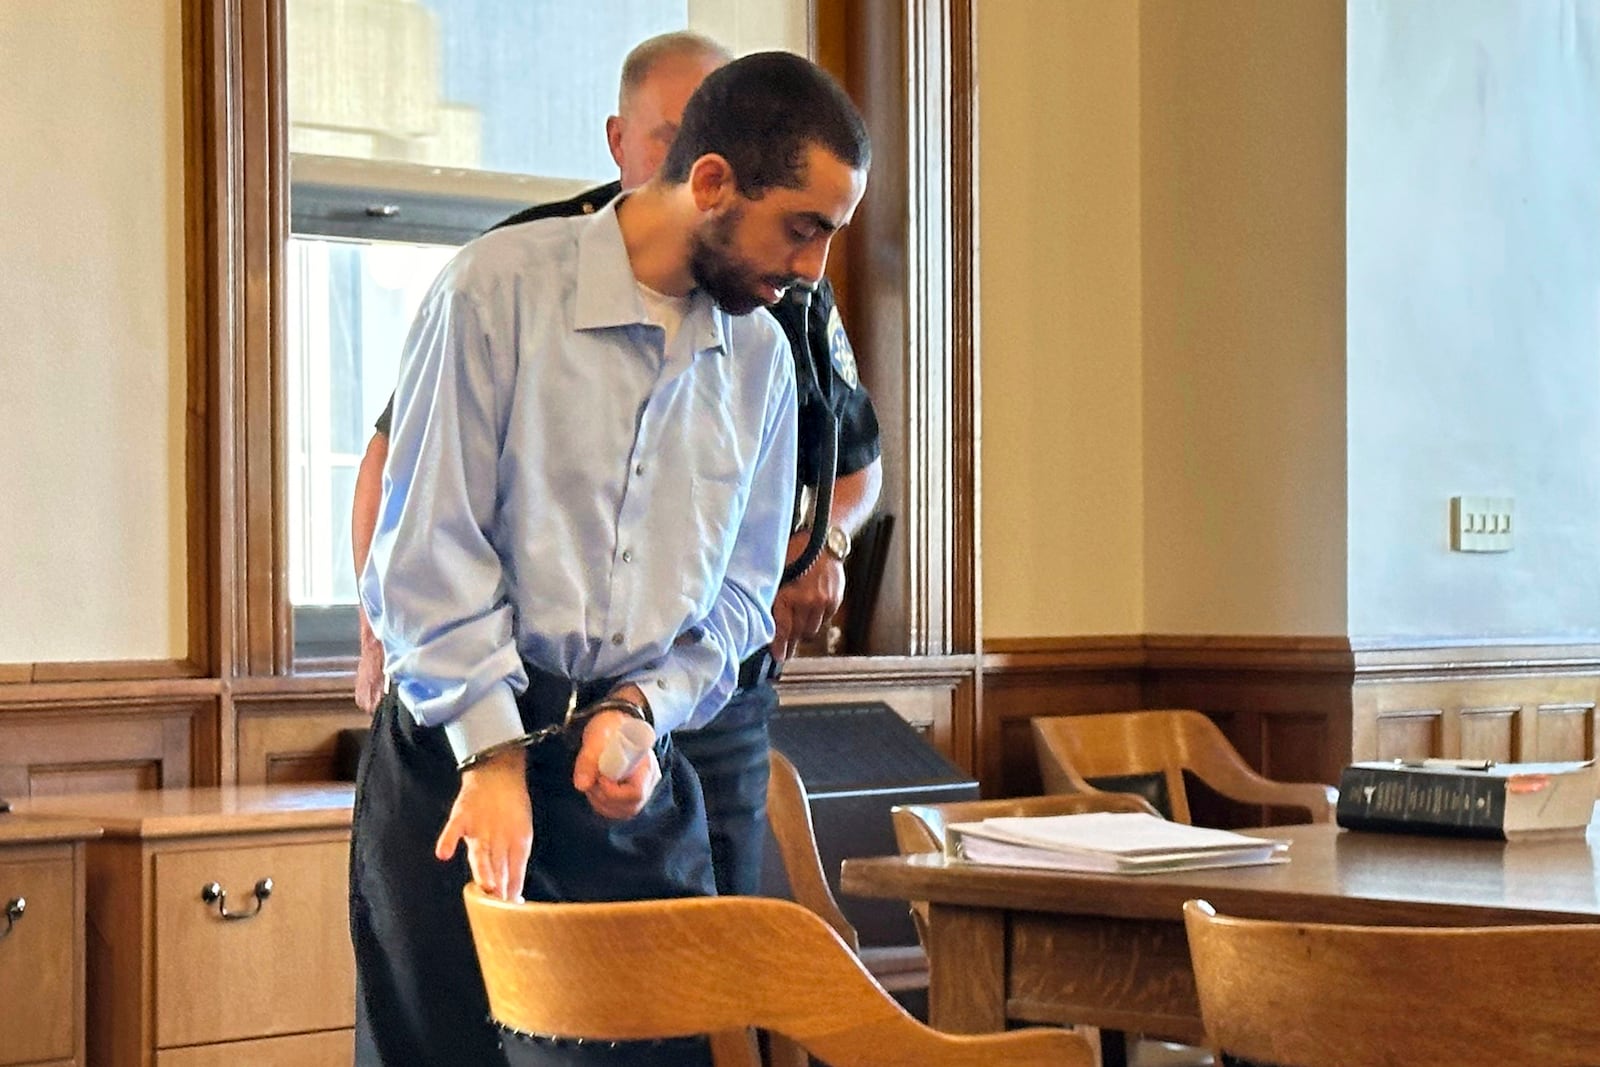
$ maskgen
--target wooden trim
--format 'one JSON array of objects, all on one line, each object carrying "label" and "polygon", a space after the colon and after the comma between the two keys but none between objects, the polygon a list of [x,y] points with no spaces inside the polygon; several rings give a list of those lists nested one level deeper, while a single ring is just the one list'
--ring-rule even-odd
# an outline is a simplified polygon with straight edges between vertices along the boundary
[{"label": "wooden trim", "polygon": [[1354,672],[1363,679],[1380,677],[1475,676],[1535,673],[1567,673],[1600,671],[1600,645],[1590,640],[1534,639],[1512,642],[1503,639],[1459,638],[1426,640],[1414,639],[1354,642]]},{"label": "wooden trim", "polygon": [[50,662],[33,664],[30,681],[38,683],[84,681],[107,681],[148,680],[203,677],[207,673],[200,664],[187,659],[153,660]]},{"label": "wooden trim", "polygon": [[1243,670],[1348,673],[1354,669],[1349,641],[1341,636],[1147,635],[1143,638],[1147,667],[1152,670]]},{"label": "wooden trim", "polygon": [[1140,635],[1089,635],[1069,637],[991,639],[985,641],[981,664],[985,673],[1007,674],[1108,669],[1142,669],[1146,661],[1145,649]]},{"label": "wooden trim", "polygon": [[103,704],[121,707],[211,698],[221,695],[222,685],[219,680],[211,678],[131,679],[123,681],[100,680],[33,682],[0,686],[0,716],[17,709],[33,710]]}]

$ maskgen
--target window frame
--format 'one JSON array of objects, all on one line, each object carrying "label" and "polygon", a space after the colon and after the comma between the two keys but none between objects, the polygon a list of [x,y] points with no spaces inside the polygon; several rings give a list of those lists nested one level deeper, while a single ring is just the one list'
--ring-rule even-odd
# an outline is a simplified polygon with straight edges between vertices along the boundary
[{"label": "window frame", "polygon": [[[870,385],[884,388],[887,433],[903,451],[884,501],[906,533],[885,584],[896,586],[894,610],[878,612],[905,652],[884,659],[885,670],[904,672],[905,657],[942,657],[963,676],[954,714],[970,723],[975,712],[977,645],[976,225],[972,0],[908,0],[888,5],[812,0],[818,61],[840,76],[862,104],[878,148],[875,178],[846,246],[846,270],[838,285],[848,321],[864,324],[857,346]],[[190,383],[198,453],[190,467],[192,511],[204,532],[189,574],[203,584],[203,606],[190,617],[206,664],[223,678],[284,677],[328,668],[326,663],[295,664],[287,583],[284,433],[284,251],[290,230],[284,50],[285,0],[185,0],[185,39],[191,55],[185,146],[194,187],[190,215],[191,321],[197,336]],[[969,753],[973,740],[966,727],[955,751]],[[872,672],[869,658],[849,673]],[[883,54],[899,55],[902,64],[880,62]]]}]

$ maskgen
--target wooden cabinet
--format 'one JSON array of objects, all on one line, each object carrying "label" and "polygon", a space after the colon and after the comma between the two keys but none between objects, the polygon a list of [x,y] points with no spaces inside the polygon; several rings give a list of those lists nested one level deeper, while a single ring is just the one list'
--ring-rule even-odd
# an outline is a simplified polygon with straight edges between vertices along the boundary
[{"label": "wooden cabinet", "polygon": [[248,787],[87,795],[31,801],[25,807],[35,815],[76,815],[100,824],[105,834],[87,849],[89,1059],[98,1067],[203,1067],[222,1063],[280,1064],[298,1067],[347,1067],[353,1060],[354,972],[348,933],[346,880],[351,788],[337,787]]},{"label": "wooden cabinet", "polygon": [[84,956],[85,863],[83,841],[100,833],[97,825],[77,820],[44,819],[16,813],[0,815],[0,1066],[85,1065]]}]

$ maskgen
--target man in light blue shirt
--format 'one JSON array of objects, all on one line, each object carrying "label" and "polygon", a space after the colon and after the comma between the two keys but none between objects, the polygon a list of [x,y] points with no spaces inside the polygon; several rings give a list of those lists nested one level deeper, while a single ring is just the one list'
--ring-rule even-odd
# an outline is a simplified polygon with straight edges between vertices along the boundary
[{"label": "man in light blue shirt", "polygon": [[[831,235],[850,220],[864,189],[871,151],[860,116],[833,80],[799,56],[769,52],[738,60],[710,76],[691,100],[673,148],[655,181],[588,218],[545,220],[495,231],[468,245],[436,281],[411,330],[397,394],[384,494],[361,592],[397,695],[380,706],[360,776],[352,839],[351,906],[359,985],[358,1063],[502,1064],[459,897],[466,878],[502,899],[609,900],[711,893],[713,886],[700,787],[669,732],[708,721],[733,692],[739,661],[773,639],[772,604],[789,535],[795,466],[795,380],[786,340],[765,311],[790,285],[820,280]],[[651,724],[659,741],[631,771],[600,774],[605,747],[631,717]],[[583,1062],[589,1053],[550,1044],[548,1062]]]}]

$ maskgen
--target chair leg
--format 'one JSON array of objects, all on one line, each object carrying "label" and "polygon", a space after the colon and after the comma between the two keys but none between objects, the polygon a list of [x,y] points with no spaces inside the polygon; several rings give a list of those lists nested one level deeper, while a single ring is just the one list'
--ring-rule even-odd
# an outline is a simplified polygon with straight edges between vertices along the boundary
[{"label": "chair leg", "polygon": [[709,1035],[713,1067],[762,1067],[755,1032],[749,1028],[717,1032]]},{"label": "chair leg", "polygon": [[768,1067],[809,1067],[811,1061],[809,1055],[804,1048],[783,1035],[769,1031],[766,1033],[768,1060]]}]

